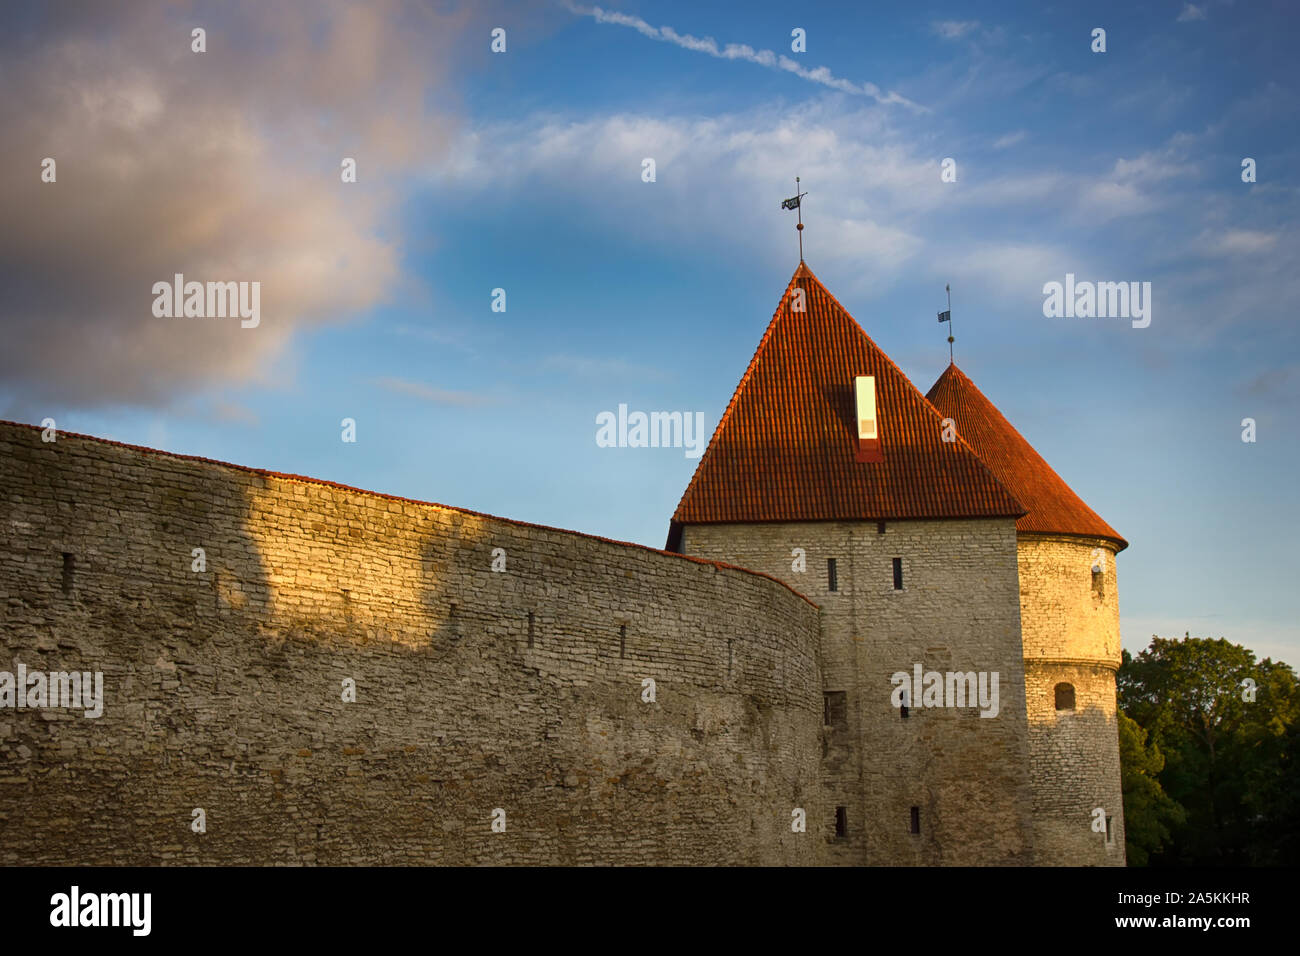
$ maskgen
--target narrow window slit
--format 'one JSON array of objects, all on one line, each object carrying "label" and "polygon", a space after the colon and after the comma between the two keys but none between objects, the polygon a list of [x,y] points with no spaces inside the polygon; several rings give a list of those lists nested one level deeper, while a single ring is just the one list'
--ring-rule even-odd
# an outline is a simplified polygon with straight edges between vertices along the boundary
[{"label": "narrow window slit", "polygon": [[75,554],[64,552],[62,555],[62,590],[64,594],[71,594],[74,586],[75,568]]},{"label": "narrow window slit", "polygon": [[847,725],[847,694],[843,691],[826,691],[824,695],[824,726],[833,729],[844,729]]}]

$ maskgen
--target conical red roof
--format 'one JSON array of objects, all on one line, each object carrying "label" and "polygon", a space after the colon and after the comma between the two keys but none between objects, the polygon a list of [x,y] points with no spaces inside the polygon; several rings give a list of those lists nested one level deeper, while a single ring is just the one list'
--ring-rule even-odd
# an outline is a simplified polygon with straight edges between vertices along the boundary
[{"label": "conical red roof", "polygon": [[[942,417],[804,264],[800,263],[673,516],[668,548],[675,548],[682,524],[695,523],[1019,516],[1026,511],[965,442],[942,441]],[[856,376],[875,376],[881,462],[857,462],[854,384]],[[806,311],[793,311],[797,286],[804,290]]]},{"label": "conical red roof", "polygon": [[974,384],[956,365],[950,365],[926,396],[944,417],[953,418],[958,434],[966,440],[1001,481],[1030,511],[1017,521],[1017,531],[1079,535],[1112,539],[1123,549],[1128,543],[1072,490]]}]

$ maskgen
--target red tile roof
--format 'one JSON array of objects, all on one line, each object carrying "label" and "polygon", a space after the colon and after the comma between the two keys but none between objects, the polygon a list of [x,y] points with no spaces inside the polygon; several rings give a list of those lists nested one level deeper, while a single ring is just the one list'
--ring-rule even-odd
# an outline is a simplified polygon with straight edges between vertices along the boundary
[{"label": "red tile roof", "polygon": [[994,473],[1030,510],[1017,521],[1017,531],[1089,536],[1114,540],[1123,550],[1128,544],[1119,534],[1079,498],[965,374],[951,364],[926,395],[942,415],[953,419],[958,434],[969,442]]},{"label": "red tile roof", "polygon": [[[964,441],[942,441],[942,417],[804,264],[800,263],[675,512],[669,536],[670,550],[679,542],[681,524],[695,523],[1021,516],[1025,509]],[[883,462],[855,462],[858,441],[855,420],[854,378],[863,375],[875,376],[878,425]],[[805,290],[806,312],[792,310],[796,286]]]}]

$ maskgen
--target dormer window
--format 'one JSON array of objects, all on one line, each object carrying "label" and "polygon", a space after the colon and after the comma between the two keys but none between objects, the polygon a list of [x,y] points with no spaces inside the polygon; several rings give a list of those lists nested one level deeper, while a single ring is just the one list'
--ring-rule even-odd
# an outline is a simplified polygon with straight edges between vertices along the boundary
[{"label": "dormer window", "polygon": [[856,376],[854,383],[856,418],[858,439],[855,460],[862,463],[883,461],[878,425],[875,380],[874,376]]}]

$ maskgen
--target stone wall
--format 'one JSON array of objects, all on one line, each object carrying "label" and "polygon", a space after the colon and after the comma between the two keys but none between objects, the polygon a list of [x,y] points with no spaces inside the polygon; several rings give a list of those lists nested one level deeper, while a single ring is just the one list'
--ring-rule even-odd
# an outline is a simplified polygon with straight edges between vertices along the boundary
[{"label": "stone wall", "polygon": [[[1050,865],[1125,865],[1125,849],[1115,676],[1121,657],[1115,544],[1099,539],[1021,533],[1018,544],[1022,630],[1025,649],[1036,854],[1040,863]],[[1056,685],[1069,684],[1074,693],[1074,710],[1056,710]],[[1091,829],[1097,807],[1110,819],[1110,838]],[[1100,549],[1104,567],[1098,574],[1091,571]]]},{"label": "stone wall", "polygon": [[[1022,610],[1022,634],[1026,659],[1038,659],[1095,663],[1118,669],[1121,655],[1115,544],[1101,539],[1044,535],[1024,533],[1019,536],[1018,557]],[[1092,572],[1095,551],[1103,552],[1104,568],[1098,575]]]},{"label": "stone wall", "polygon": [[[830,860],[845,864],[896,865],[1015,865],[1032,863],[1028,745],[1014,518],[887,522],[843,522],[689,525],[683,530],[683,553],[736,563],[783,579],[820,604],[823,611],[823,666],[827,693],[844,693],[845,720],[825,730],[824,759],[828,812],[819,825],[830,843]],[[891,674],[912,671],[916,662],[935,672],[999,672],[999,714],[981,719],[977,708],[927,708],[914,701],[905,720],[891,702]],[[848,833],[835,836],[835,806],[847,809]],[[902,559],[903,590],[894,589],[893,560]],[[837,591],[829,588],[827,560],[836,559]],[[806,571],[794,571],[796,547],[804,550]],[[919,833],[912,833],[911,808],[918,808]]]},{"label": "stone wall", "polygon": [[[96,719],[62,709],[0,709],[0,864],[467,864],[490,863],[781,864],[821,862],[825,845],[815,832],[791,832],[794,807],[821,821],[827,813],[820,785],[823,711],[818,609],[785,586],[758,574],[592,537],[314,482],[64,434],[46,444],[36,428],[0,423],[0,630],[3,670],[103,672],[105,711]],[[191,831],[193,809],[206,812],[206,834]],[[642,702],[646,678],[656,681],[656,702]],[[505,832],[492,832],[495,809],[505,810]],[[355,703],[342,700],[348,679],[355,681]],[[195,548],[204,548],[206,568],[195,572]]]},{"label": "stone wall", "polygon": [[[1114,671],[1094,666],[1026,661],[1030,724],[1030,754],[1032,775],[1036,860],[1042,865],[1125,865],[1124,827],[1115,703],[1116,693]],[[1055,710],[1055,687],[1062,682],[1073,686],[1075,697],[1074,710]],[[1092,829],[1096,807],[1110,820],[1110,838]]]}]

